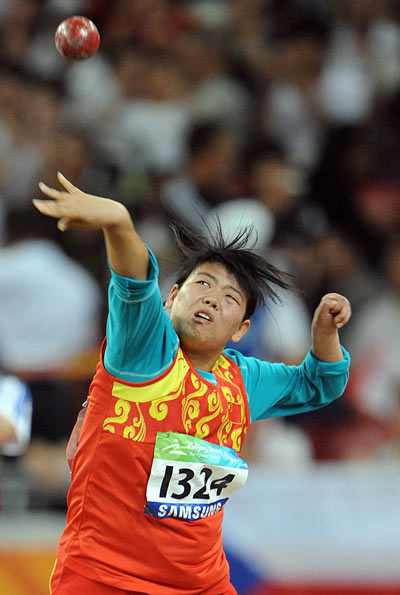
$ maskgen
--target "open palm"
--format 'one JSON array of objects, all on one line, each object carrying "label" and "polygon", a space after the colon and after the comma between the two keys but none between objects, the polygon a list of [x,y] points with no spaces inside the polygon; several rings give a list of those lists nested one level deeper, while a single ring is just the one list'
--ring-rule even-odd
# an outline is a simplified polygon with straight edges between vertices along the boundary
[{"label": "open palm", "polygon": [[59,190],[49,187],[41,181],[38,188],[51,200],[43,199],[34,199],[32,204],[43,214],[58,219],[58,228],[62,231],[75,227],[86,229],[98,229],[111,226],[118,223],[122,217],[126,216],[126,209],[122,204],[112,200],[84,193],[70,182],[58,171],[57,177],[64,190]]}]

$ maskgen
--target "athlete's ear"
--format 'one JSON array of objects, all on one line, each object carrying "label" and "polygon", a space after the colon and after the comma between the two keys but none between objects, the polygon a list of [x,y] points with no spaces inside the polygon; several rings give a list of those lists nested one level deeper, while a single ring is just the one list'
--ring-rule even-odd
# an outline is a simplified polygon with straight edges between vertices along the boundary
[{"label": "athlete's ear", "polygon": [[170,291],[170,292],[166,301],[165,302],[165,306],[169,308],[171,308],[176,297],[178,293],[179,289],[178,285],[176,284],[174,284]]},{"label": "athlete's ear", "polygon": [[234,342],[238,342],[246,333],[250,327],[250,323],[251,324],[249,319],[245,319],[247,320],[242,321],[237,331],[231,336],[231,340]]}]

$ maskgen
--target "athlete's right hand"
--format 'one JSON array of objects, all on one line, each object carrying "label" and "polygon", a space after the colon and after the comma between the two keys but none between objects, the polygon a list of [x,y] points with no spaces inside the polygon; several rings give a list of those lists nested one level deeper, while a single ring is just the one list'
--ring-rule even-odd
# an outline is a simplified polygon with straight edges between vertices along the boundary
[{"label": "athlete's right hand", "polygon": [[121,203],[108,199],[84,193],[70,182],[58,171],[57,177],[64,190],[59,190],[49,187],[41,181],[39,185],[40,190],[48,197],[53,200],[41,199],[34,199],[32,204],[43,214],[58,219],[58,228],[62,231],[72,228],[93,229],[106,229],[130,221],[130,216],[127,210]]},{"label": "athlete's right hand", "polygon": [[71,470],[72,463],[78,447],[79,438],[87,408],[85,404],[84,406],[79,412],[74,426],[68,441],[66,451],[66,456],[69,467]]}]

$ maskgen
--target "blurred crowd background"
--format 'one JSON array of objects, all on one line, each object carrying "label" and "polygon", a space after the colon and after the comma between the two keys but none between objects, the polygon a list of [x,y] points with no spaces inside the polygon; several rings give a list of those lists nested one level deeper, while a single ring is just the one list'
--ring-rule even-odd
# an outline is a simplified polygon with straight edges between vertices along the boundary
[{"label": "blurred crowd background", "polygon": [[[292,275],[297,289],[254,317],[251,331],[237,347],[249,355],[294,364],[301,362],[310,345],[310,324],[313,311],[324,293],[336,290],[352,302],[353,318],[340,337],[352,356],[351,377],[344,397],[325,409],[301,416],[255,423],[248,435],[245,456],[250,463],[296,467],[322,461],[399,460],[400,452],[400,3],[390,0],[0,0],[0,371],[23,379],[33,396],[32,438],[24,453],[3,452],[2,467],[10,482],[2,482],[2,507],[17,506],[16,492],[23,506],[64,508],[69,479],[64,447],[93,375],[105,326],[109,275],[101,232],[57,231],[56,222],[41,216],[32,206],[32,198],[39,198],[38,181],[57,186],[56,174],[58,170],[83,191],[120,200],[128,207],[139,232],[160,260],[160,286],[167,293],[179,262],[169,228],[174,219],[199,232],[218,215],[226,231],[247,223],[254,224],[256,249]],[[95,22],[102,38],[99,52],[86,62],[68,62],[55,51],[54,31],[61,20],[73,14],[84,14]],[[10,485],[19,486],[9,497],[5,493]]]}]

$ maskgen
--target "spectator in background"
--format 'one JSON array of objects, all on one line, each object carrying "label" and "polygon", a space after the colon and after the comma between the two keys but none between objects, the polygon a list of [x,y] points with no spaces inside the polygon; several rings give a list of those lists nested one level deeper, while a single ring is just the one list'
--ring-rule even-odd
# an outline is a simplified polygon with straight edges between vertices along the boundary
[{"label": "spectator in background", "polygon": [[282,145],[290,161],[295,164],[310,170],[314,167],[323,144],[325,132],[323,119],[317,96],[318,85],[323,67],[327,37],[326,25],[313,19],[294,24],[290,30],[282,32],[280,37],[274,43],[274,60],[276,67],[272,75],[272,79],[265,82],[266,87],[261,114],[261,122],[264,132]]},{"label": "spectator in background", "polygon": [[246,0],[239,0],[227,4],[229,13],[229,26],[230,52],[235,61],[236,66],[257,98],[263,84],[269,78],[274,67],[273,60],[273,53],[271,41],[271,35],[274,29],[274,17],[273,10],[277,7],[277,3],[266,2],[258,0],[250,2]]},{"label": "spectator in background", "polygon": [[316,204],[308,205],[306,175],[301,168],[293,164],[279,144],[272,142],[267,138],[261,136],[256,140],[251,140],[248,144],[248,149],[242,152],[242,173],[244,180],[244,190],[247,196],[254,197],[265,205],[273,218],[275,228],[272,241],[278,243],[290,236],[316,236],[320,233],[325,221],[322,211]]},{"label": "spectator in background", "polygon": [[[321,235],[316,242],[315,248],[320,260],[323,264],[320,268],[320,280],[316,284],[316,295],[321,291],[329,291],[329,287],[339,287],[341,291],[348,295],[354,307],[354,311],[361,312],[366,304],[381,292],[383,279],[369,264],[365,258],[356,238],[351,238],[336,229],[332,228]],[[349,334],[343,332],[343,341],[345,345],[349,342],[354,334],[354,327]]]},{"label": "spectator in background", "polygon": [[23,64],[25,56],[29,49],[36,30],[43,6],[43,0],[15,0],[11,2],[6,2],[0,17],[0,59],[2,63],[6,63],[11,66],[18,66]]},{"label": "spectator in background", "polygon": [[356,406],[364,413],[382,422],[388,421],[397,414],[399,403],[400,371],[399,367],[400,351],[400,236],[397,234],[387,242],[383,262],[383,267],[385,274],[385,282],[381,284],[380,292],[368,301],[360,311],[355,319],[353,331],[349,339],[349,344],[354,354],[354,370],[352,376],[352,393]]},{"label": "spectator in background", "polygon": [[181,32],[174,44],[172,50],[172,58],[181,66],[189,88],[189,100],[191,113],[194,120],[206,122],[213,121],[240,137],[245,137],[252,114],[252,101],[247,86],[234,72],[233,63],[225,37],[212,32],[202,31]]},{"label": "spectator in background", "polygon": [[97,282],[79,263],[66,255],[51,235],[45,236],[45,227],[36,225],[36,218],[31,208],[28,212],[16,211],[9,214],[7,221],[8,242],[0,250],[0,363],[3,371],[23,377],[31,389],[34,405],[32,432],[34,438],[54,443],[67,438],[73,423],[75,409],[81,402],[94,369],[101,331],[101,292]]},{"label": "spectator in background", "polygon": [[[52,135],[48,137],[44,162],[40,173],[40,177],[49,181],[54,181],[54,171],[60,170],[69,172],[69,176],[84,186],[92,186],[96,188],[110,188],[114,180],[113,171],[103,159],[93,145],[85,131],[78,128],[58,125],[54,130]],[[101,235],[95,232],[84,233],[80,230],[74,230],[74,233],[56,238],[67,255],[86,269],[102,287],[108,283],[107,276],[104,272],[105,256]]]},{"label": "spectator in background", "polygon": [[147,55],[146,64],[145,81],[143,85],[143,95],[125,102],[114,121],[116,129],[115,133],[125,140],[126,146],[133,158],[140,156],[145,166],[158,173],[167,173],[173,171],[182,164],[184,136],[190,121],[190,111],[188,107],[188,91],[186,82],[178,65],[170,61],[168,55],[162,56],[156,55]]},{"label": "spectator in background", "polygon": [[32,411],[32,399],[30,391],[27,385],[15,376],[0,374],[0,454],[8,456],[16,457],[24,454],[28,446],[31,433]]},{"label": "spectator in background", "polygon": [[30,204],[32,184],[44,166],[48,152],[49,142],[57,126],[60,115],[60,95],[54,88],[49,85],[11,74],[6,75],[0,83],[0,123],[3,127],[5,144],[1,162],[0,183],[1,192],[10,209],[21,208]]},{"label": "spectator in background", "polygon": [[[114,123],[119,113],[125,106],[144,96],[146,87],[146,73],[148,57],[148,50],[138,47],[131,42],[120,42],[106,55],[99,52],[88,62],[71,64],[65,75],[66,91],[63,107],[63,116],[66,121],[86,132],[99,153],[103,155],[104,161],[123,171],[132,166],[130,160],[135,157],[130,150],[126,155],[126,146],[116,133],[114,129]],[[93,88],[101,89],[101,93],[93,94]]]},{"label": "spectator in background", "polygon": [[[135,167],[145,167],[160,173],[170,172],[181,165],[183,158],[183,141],[190,119],[187,83],[178,64],[169,58],[169,54],[156,52],[150,48],[139,48],[131,44],[120,44],[105,59],[101,54],[97,55],[87,64],[73,64],[66,74],[68,92],[65,98],[63,116],[70,126],[78,126],[86,132],[95,146],[106,154],[106,160],[116,166],[122,174]],[[93,98],[94,87],[105,91]]]},{"label": "spectator in background", "polygon": [[55,241],[44,237],[44,228],[36,226],[34,213],[30,210],[10,212],[7,223],[8,242],[0,251],[0,359],[2,368],[10,372],[33,376],[56,371],[70,359],[87,350],[97,346],[100,334],[99,323],[99,310],[101,299],[99,287],[90,274],[75,261],[67,257]]},{"label": "spectator in background", "polygon": [[28,386],[24,382],[14,375],[7,375],[0,372],[0,474],[1,478],[0,485],[0,512],[5,513],[10,512],[19,513],[26,509],[29,500],[26,479],[23,475],[22,466],[20,465],[21,457],[25,454],[30,442],[32,418],[32,396]]},{"label": "spectator in background", "polygon": [[187,140],[187,160],[184,169],[176,175],[167,179],[161,189],[161,201],[169,217],[178,220],[190,229],[199,231],[203,230],[203,221],[208,219],[210,208],[229,197],[230,186],[237,164],[238,148],[236,140],[232,133],[220,125],[213,122],[195,124],[189,132]]},{"label": "spectator in background", "polygon": [[[137,54],[136,62],[140,61],[138,66],[141,70],[142,81],[136,89],[137,96],[123,95],[108,116],[105,122],[107,127],[99,138],[109,147],[114,146],[117,150],[118,163],[124,172],[134,165],[151,169],[158,174],[171,173],[183,163],[184,137],[190,122],[190,111],[188,103],[188,92],[186,82],[178,65],[169,59],[168,55],[160,55],[150,51]],[[105,134],[111,135],[110,139],[103,138]]]},{"label": "spectator in background", "polygon": [[366,279],[364,270],[352,272],[352,252],[345,258],[339,243],[339,251],[332,251],[331,259],[336,253],[343,266],[337,265],[334,270],[348,271],[350,279],[344,274],[339,286],[350,289],[355,297],[363,287],[369,295],[359,297],[352,332],[345,336],[344,342],[352,352],[352,371],[346,399],[342,402],[347,406],[321,424],[321,420],[317,415],[316,420],[320,422],[320,429],[309,427],[317,451],[322,458],[346,460],[395,460],[399,458],[400,450],[400,374],[399,370],[400,346],[400,238],[396,234],[386,244],[382,267],[385,275],[381,280],[378,290],[374,293],[369,292],[372,286]]},{"label": "spectator in background", "polygon": [[[310,180],[310,190],[314,201],[325,209],[330,225],[352,239],[369,266],[379,269],[385,237],[400,227],[400,209],[397,154],[399,149],[398,123],[396,118],[395,97],[391,101],[383,102],[376,112],[376,119],[367,123],[363,126],[350,127],[346,126],[332,129],[323,152]],[[346,219],[341,215],[346,208]]]},{"label": "spectator in background", "polygon": [[326,114],[337,124],[356,124],[368,118],[371,114],[375,97],[389,95],[398,88],[400,81],[400,28],[396,12],[396,3],[391,0],[333,0],[326,9],[330,24],[330,32],[326,64],[321,91],[321,96]]},{"label": "spectator in background", "polygon": [[[64,253],[52,233],[46,232],[46,226],[36,224],[37,218],[31,208],[25,211],[17,210],[8,213],[7,221],[7,242],[0,250],[0,366],[7,374],[23,378],[30,390],[33,402],[32,423],[32,440],[22,461],[24,472],[29,479],[34,502],[50,506],[58,502],[63,506],[68,479],[64,456],[66,440],[72,428],[76,410],[84,399],[95,366],[101,333],[103,301],[99,284],[83,266]],[[21,393],[23,385],[13,381]],[[11,400],[8,407],[14,406]]]},{"label": "spectator in background", "polygon": [[196,29],[200,26],[198,22],[184,6],[170,0],[147,0],[144,4],[143,0],[120,0],[116,2],[105,0],[99,8],[97,1],[90,0],[88,9],[99,16],[99,23],[102,27],[102,34],[103,42],[107,48],[122,40],[134,41],[139,44],[160,51],[165,51],[172,47],[181,31]]}]

